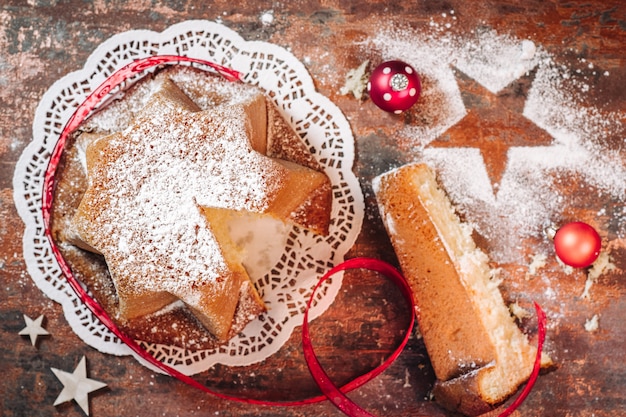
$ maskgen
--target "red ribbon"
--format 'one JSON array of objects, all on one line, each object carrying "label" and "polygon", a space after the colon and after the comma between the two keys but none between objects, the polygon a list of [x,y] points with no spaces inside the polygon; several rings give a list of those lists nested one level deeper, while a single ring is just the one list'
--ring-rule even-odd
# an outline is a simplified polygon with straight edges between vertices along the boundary
[{"label": "red ribbon", "polygon": [[541,368],[541,362],[544,340],[545,342],[546,330],[546,315],[539,305],[535,301],[534,306],[536,311],[538,323],[538,343],[536,356],[532,372],[526,385],[519,395],[510,406],[505,409],[498,417],[508,417],[520,406],[530,393],[539,375]]},{"label": "red ribbon", "polygon": [[[229,80],[241,80],[242,75],[236,71],[205,60],[173,55],[162,55],[138,59],[114,72],[79,105],[66,124],[53,151],[44,178],[42,201],[42,213],[45,231],[53,253],[68,283],[80,299],[99,320],[116,336],[141,358],[165,373],[193,387],[222,399],[263,406],[291,406],[311,404],[328,399],[344,413],[352,417],[374,417],[370,413],[358,406],[347,397],[345,393],[357,388],[374,378],[390,366],[401,353],[409,339],[415,320],[413,296],[409,286],[404,278],[394,267],[380,260],[368,258],[355,258],[344,262],[331,269],[318,282],[314,289],[305,309],[302,327],[302,341],[304,356],[312,376],[324,395],[301,400],[278,402],[236,397],[214,391],[194,379],[159,361],[143,348],[133,339],[122,332],[97,301],[91,297],[73,274],[69,265],[62,255],[51,234],[50,225],[55,173],[69,135],[87,118],[101,101],[114,89],[130,77],[158,65],[183,62],[193,63],[208,66]],[[342,387],[335,386],[321,366],[315,354],[309,333],[308,312],[314,299],[315,292],[321,284],[337,273],[349,269],[367,269],[381,273],[399,287],[410,309],[411,321],[399,346],[382,364],[369,372],[356,378]],[[537,358],[531,379],[518,399],[500,417],[507,417],[528,395],[539,372],[540,367],[541,349],[545,335],[545,316],[537,304],[536,306],[539,317],[539,342]]]},{"label": "red ribbon", "polygon": [[[316,356],[310,339],[308,325],[308,311],[314,298],[315,292],[319,286],[337,272],[352,269],[361,268],[375,271],[383,274],[400,288],[404,297],[411,307],[411,312],[414,312],[415,305],[411,290],[405,278],[393,267],[379,260],[366,258],[355,258],[344,262],[335,267],[319,280],[310,298],[305,312],[302,330],[302,340],[305,359],[315,382],[330,401],[345,414],[351,417],[376,417],[359,406],[343,394],[347,386],[340,389],[335,386],[321,366]],[[519,395],[498,417],[508,417],[519,407],[530,393],[539,375],[541,368],[542,349],[546,333],[546,315],[538,304],[534,303],[538,320],[538,342],[537,351],[532,372],[526,385]],[[379,367],[353,381],[349,385],[353,383],[357,384],[354,388],[367,382],[389,367],[393,361],[397,358],[406,344],[412,328],[414,324],[415,314],[412,314],[411,322],[403,340],[394,353]]]},{"label": "red ribbon", "polygon": [[[374,417],[373,415],[356,404],[347,397],[344,392],[362,385],[378,375],[390,366],[401,353],[409,338],[414,325],[415,319],[414,311],[415,307],[412,292],[407,282],[401,274],[390,265],[380,260],[367,258],[356,258],[345,261],[332,269],[320,279],[315,287],[305,310],[302,328],[302,340],[304,356],[312,376],[326,397],[345,414],[352,417]],[[321,366],[315,354],[309,334],[308,317],[308,312],[314,298],[315,292],[321,284],[338,272],[350,269],[360,269],[373,270],[384,275],[399,287],[410,308],[411,320],[402,342],[389,358],[378,367],[366,374],[354,380],[342,389],[336,387]]]}]

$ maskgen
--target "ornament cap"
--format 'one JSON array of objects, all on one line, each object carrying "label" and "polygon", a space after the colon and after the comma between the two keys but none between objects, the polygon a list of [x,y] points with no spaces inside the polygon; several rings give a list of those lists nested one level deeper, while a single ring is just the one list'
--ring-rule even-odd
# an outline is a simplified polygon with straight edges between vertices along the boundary
[{"label": "ornament cap", "polygon": [[554,238],[558,229],[558,227],[554,225],[552,225],[545,227],[544,230],[545,235],[551,240],[554,240]]}]

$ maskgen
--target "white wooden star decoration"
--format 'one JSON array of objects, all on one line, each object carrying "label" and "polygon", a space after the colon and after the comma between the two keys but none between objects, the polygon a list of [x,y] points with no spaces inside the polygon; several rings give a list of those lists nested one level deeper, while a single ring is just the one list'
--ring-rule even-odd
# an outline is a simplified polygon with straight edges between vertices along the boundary
[{"label": "white wooden star decoration", "polygon": [[50,368],[59,380],[60,380],[64,387],[54,403],[55,406],[75,399],[76,402],[87,415],[89,415],[89,404],[88,397],[89,393],[96,391],[107,386],[107,384],[87,377],[86,366],[86,358],[83,356],[72,374],[55,368]]},{"label": "white wooden star decoration", "polygon": [[36,346],[37,336],[44,336],[50,334],[41,326],[45,315],[40,315],[37,319],[33,320],[25,314],[23,315],[26,325],[26,327],[19,332],[19,335],[26,335],[30,337],[30,340],[33,346]]}]

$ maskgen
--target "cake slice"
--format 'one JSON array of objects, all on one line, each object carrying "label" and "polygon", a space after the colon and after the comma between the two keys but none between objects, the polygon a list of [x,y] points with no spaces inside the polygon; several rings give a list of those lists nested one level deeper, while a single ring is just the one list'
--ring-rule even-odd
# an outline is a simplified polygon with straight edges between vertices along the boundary
[{"label": "cake slice", "polygon": [[384,174],[374,179],[373,186],[382,219],[398,258],[400,266],[414,293],[419,327],[437,379],[434,394],[437,401],[447,408],[469,415],[477,415],[490,410],[516,391],[530,376],[537,351],[516,325],[502,297],[488,263],[488,258],[475,244],[471,236],[471,228],[461,223],[446,195],[439,186],[432,170],[426,164],[410,164]]}]

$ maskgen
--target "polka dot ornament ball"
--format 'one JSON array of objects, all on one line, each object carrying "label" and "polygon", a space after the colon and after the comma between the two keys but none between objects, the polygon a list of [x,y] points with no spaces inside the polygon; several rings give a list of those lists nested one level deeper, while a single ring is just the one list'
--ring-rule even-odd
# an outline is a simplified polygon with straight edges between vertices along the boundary
[{"label": "polka dot ornament ball", "polygon": [[381,109],[388,112],[399,114],[413,106],[418,101],[421,91],[421,85],[419,76],[413,67],[404,62],[396,60],[388,61],[382,63],[373,70],[367,84],[367,90],[372,101]]}]

